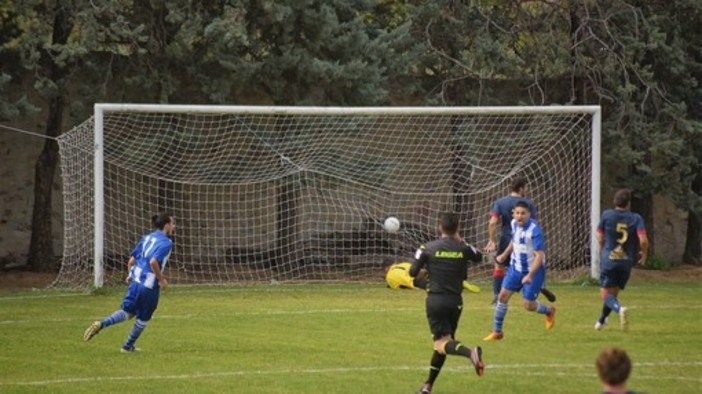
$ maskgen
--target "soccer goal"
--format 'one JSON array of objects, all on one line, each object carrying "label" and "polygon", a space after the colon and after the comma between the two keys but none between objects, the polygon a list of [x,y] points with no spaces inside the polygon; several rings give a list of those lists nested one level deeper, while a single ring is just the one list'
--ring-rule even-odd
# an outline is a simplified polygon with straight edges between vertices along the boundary
[{"label": "soccer goal", "polygon": [[[508,193],[512,177],[526,176],[547,237],[549,276],[569,277],[597,271],[597,256],[593,256],[593,229],[599,217],[600,173],[600,108],[596,106],[504,107],[391,107],[377,108],[96,104],[94,116],[59,138],[64,197],[64,248],[62,264],[56,287],[99,287],[123,281],[127,257],[139,237],[150,230],[150,216],[164,210],[176,216],[175,247],[166,272],[171,284],[310,282],[315,281],[382,281],[386,265],[409,258],[418,245],[435,237],[438,212],[449,211],[460,213],[462,234],[468,242],[482,248],[487,242],[488,211],[495,199]],[[489,277],[492,265],[488,260],[471,271],[473,281]],[[382,224],[387,216],[400,218],[400,231],[393,233],[384,232]]]}]

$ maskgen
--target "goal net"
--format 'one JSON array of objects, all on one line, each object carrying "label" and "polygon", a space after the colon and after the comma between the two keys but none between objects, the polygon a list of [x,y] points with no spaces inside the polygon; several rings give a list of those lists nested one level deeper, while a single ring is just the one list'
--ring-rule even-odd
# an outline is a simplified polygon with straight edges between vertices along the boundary
[{"label": "goal net", "polygon": [[[530,197],[536,202],[548,241],[547,258],[549,277],[574,277],[590,270],[593,220],[599,212],[599,183],[599,107],[353,108],[123,105],[98,104],[94,117],[59,137],[65,207],[64,252],[56,287],[85,287],[115,284],[124,280],[127,257],[141,235],[150,231],[150,216],[163,210],[174,214],[177,224],[173,250],[166,272],[171,284],[339,281],[383,281],[385,266],[409,258],[420,244],[436,237],[437,214],[446,210],[461,214],[460,235],[481,249],[487,242],[488,213],[494,200],[509,193],[511,179],[516,176],[528,177]],[[488,259],[471,270],[471,281],[488,278],[492,265]],[[400,232],[390,234],[381,227],[386,216],[397,216],[401,222]]]}]

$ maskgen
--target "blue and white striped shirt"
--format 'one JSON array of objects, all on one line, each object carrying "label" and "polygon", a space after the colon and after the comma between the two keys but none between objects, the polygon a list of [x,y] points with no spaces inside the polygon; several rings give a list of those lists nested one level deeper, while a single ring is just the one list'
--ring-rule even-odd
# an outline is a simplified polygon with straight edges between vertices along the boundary
[{"label": "blue and white striped shirt", "polygon": [[[545,251],[546,244],[543,232],[541,226],[534,220],[530,218],[523,227],[519,225],[516,219],[511,220],[512,236],[512,243],[513,247],[510,264],[513,265],[515,270],[522,273],[527,273],[536,256],[536,251]],[[545,268],[545,257],[541,265]]]},{"label": "blue and white striped shirt", "polygon": [[150,263],[152,259],[157,260],[161,271],[164,271],[173,248],[173,241],[161,231],[157,230],[149,234],[142,237],[142,238],[133,251],[131,255],[136,259],[136,263],[132,268],[131,276],[135,282],[140,284],[148,289],[159,288],[159,284]]}]

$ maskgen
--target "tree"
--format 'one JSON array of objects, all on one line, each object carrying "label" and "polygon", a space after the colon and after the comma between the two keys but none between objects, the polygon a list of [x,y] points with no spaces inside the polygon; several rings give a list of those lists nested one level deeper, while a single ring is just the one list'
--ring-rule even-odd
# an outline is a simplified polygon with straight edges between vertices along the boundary
[{"label": "tree", "polygon": [[544,1],[491,0],[468,2],[446,1],[419,2],[411,16],[413,37],[425,43],[426,52],[418,66],[418,80],[424,90],[428,92],[427,101],[453,105],[522,104],[600,104],[603,108],[603,141],[605,168],[617,175],[610,179],[612,186],[627,186],[634,190],[633,208],[643,214],[649,229],[653,230],[653,194],[659,194],[673,198],[682,209],[690,209],[694,193],[691,180],[700,161],[694,149],[700,142],[699,115],[699,24],[700,2],[680,0],[675,3],[613,0],[590,2],[572,0],[568,2]]},{"label": "tree", "polygon": [[0,3],[0,38],[3,43],[0,47],[0,54],[3,60],[0,64],[0,120],[4,121],[35,112],[38,109],[29,103],[25,94],[17,93],[21,90],[21,82],[12,77],[22,72],[22,65],[17,53],[7,49],[12,46],[7,42],[16,37],[20,28],[18,25],[20,19],[16,13],[10,0],[2,0]]},{"label": "tree", "polygon": [[652,68],[660,80],[669,100],[677,105],[677,116],[670,121],[675,125],[663,131],[677,136],[675,140],[656,145],[656,150],[664,150],[670,152],[660,166],[665,173],[675,179],[675,183],[666,185],[666,194],[672,198],[678,208],[688,212],[688,217],[683,262],[702,265],[702,34],[699,29],[702,12],[702,4],[694,1],[678,0],[671,2],[654,2],[649,5],[649,11],[658,23],[660,41],[652,48],[650,57]]},{"label": "tree", "polygon": [[[232,87],[235,98],[256,92],[278,105],[368,105],[388,103],[389,70],[400,70],[403,58],[392,51],[400,40],[397,35],[389,34],[379,26],[368,25],[361,16],[369,9],[365,1],[329,1],[310,0],[302,2],[249,1],[245,16],[246,44],[238,46],[239,52],[232,54],[223,46],[212,47],[217,51],[206,57],[219,60],[218,66],[233,71],[245,69],[246,79],[225,85]],[[297,176],[293,175],[281,181],[278,187],[277,216],[277,252],[279,256],[293,255],[295,251],[286,250],[297,222],[296,189],[291,183],[297,182]],[[280,119],[282,127],[295,127],[284,119]],[[286,156],[295,161],[295,152],[286,152]],[[242,60],[247,63],[241,68]]]},{"label": "tree", "polygon": [[84,61],[106,50],[105,44],[99,38],[113,35],[119,37],[132,35],[131,31],[113,31],[115,25],[103,25],[98,21],[105,9],[96,8],[91,2],[59,0],[53,2],[31,1],[11,3],[8,14],[13,16],[14,29],[2,32],[6,35],[2,51],[10,58],[17,62],[9,75],[16,81],[23,81],[31,75],[34,79],[34,89],[44,101],[47,115],[46,128],[47,139],[35,166],[34,202],[32,218],[32,232],[27,262],[32,269],[45,271],[55,269],[55,256],[52,243],[52,221],[51,208],[53,185],[58,157],[58,147],[54,138],[62,132],[70,88],[78,89],[83,76],[80,71]]},{"label": "tree", "polygon": [[[52,270],[55,257],[52,246],[51,196],[58,156],[54,138],[74,120],[65,118],[66,114],[84,120],[95,101],[155,102],[162,103],[255,103],[335,105],[364,105],[388,102],[388,84],[390,72],[402,68],[403,58],[394,53],[394,45],[400,34],[388,34],[381,25],[365,23],[363,16],[373,5],[365,1],[293,1],[245,0],[200,2],[191,0],[114,2],[101,3],[79,0],[49,1],[0,2],[1,15],[8,20],[0,31],[4,35],[3,58],[17,60],[12,68],[3,63],[0,76],[0,89],[9,74],[13,82],[34,79],[34,88],[43,101],[37,106],[46,107],[48,140],[36,164],[35,197],[29,258],[32,269]],[[166,206],[172,198],[173,188],[164,185],[160,200]],[[11,114],[13,108],[0,99],[0,108]],[[281,205],[289,194],[283,190]]]}]

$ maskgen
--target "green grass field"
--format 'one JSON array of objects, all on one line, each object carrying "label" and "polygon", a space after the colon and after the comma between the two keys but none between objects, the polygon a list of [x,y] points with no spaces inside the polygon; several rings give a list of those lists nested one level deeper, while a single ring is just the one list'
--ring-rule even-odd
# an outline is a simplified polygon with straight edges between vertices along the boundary
[{"label": "green grass field", "polygon": [[[392,291],[380,285],[292,285],[249,287],[208,287],[170,288],[162,294],[159,310],[137,344],[143,352],[123,355],[119,350],[132,322],[107,328],[87,344],[81,337],[89,322],[103,317],[118,308],[124,289],[113,289],[90,295],[55,291],[0,293],[0,392],[145,392],[168,393],[180,392],[295,393],[413,393],[426,378],[432,344],[423,310],[425,295],[420,291]],[[601,390],[594,371],[594,358],[604,346],[615,345],[625,348],[635,362],[629,388],[648,393],[698,393],[702,391],[702,307],[700,282],[632,282],[621,298],[622,303],[632,308],[630,332],[620,332],[617,320],[601,333],[592,329],[601,307],[598,288],[561,283],[549,286],[559,295],[556,328],[545,331],[542,316],[524,311],[519,298],[512,299],[505,327],[505,339],[498,342],[481,342],[492,326],[492,310],[486,284],[481,294],[465,294],[465,307],[457,337],[468,345],[481,344],[487,368],[484,377],[477,377],[466,359],[449,357],[435,386],[434,393],[596,393]]]}]

